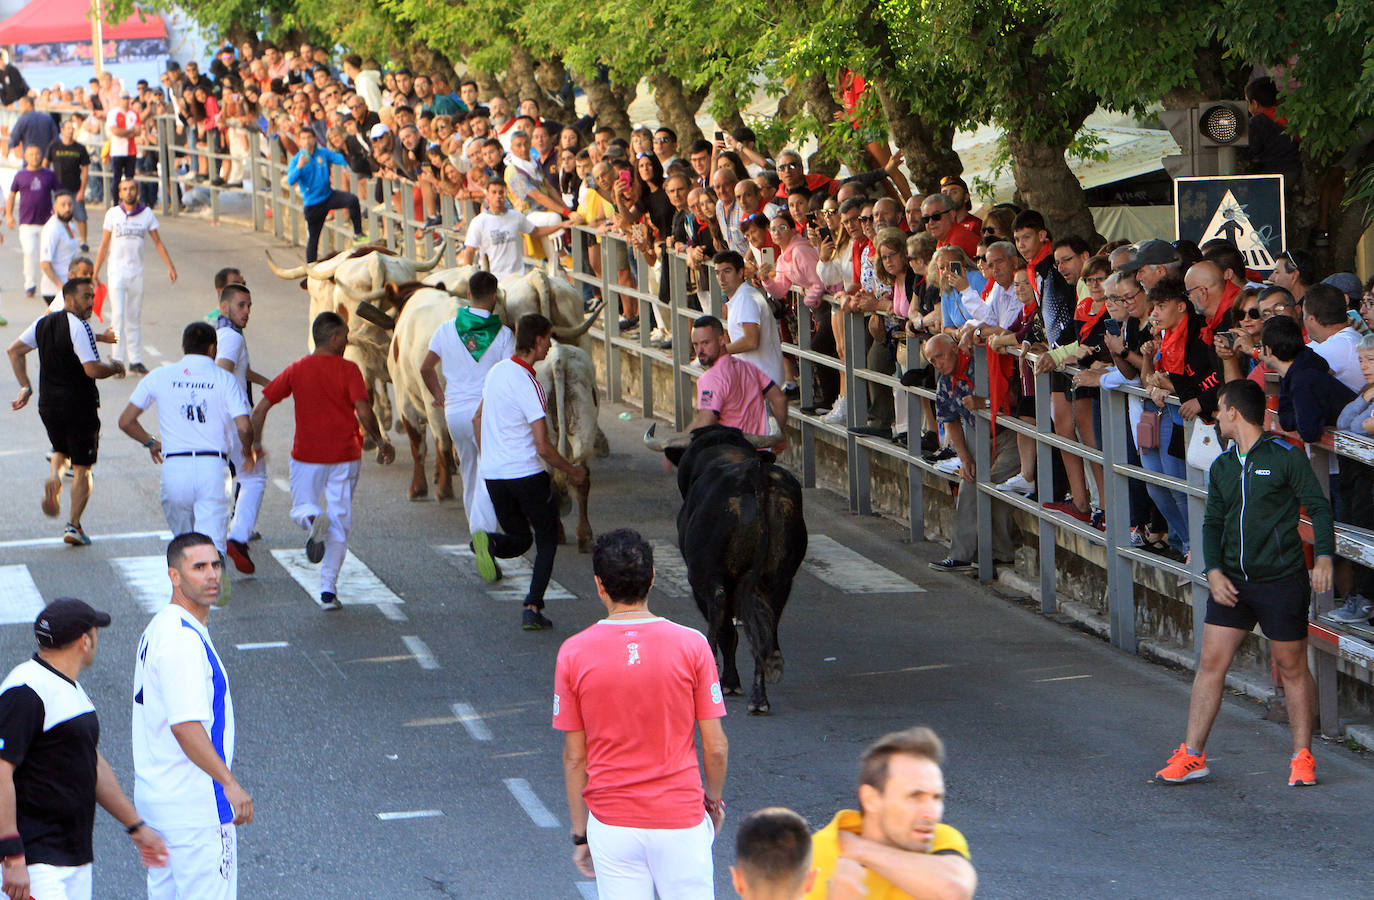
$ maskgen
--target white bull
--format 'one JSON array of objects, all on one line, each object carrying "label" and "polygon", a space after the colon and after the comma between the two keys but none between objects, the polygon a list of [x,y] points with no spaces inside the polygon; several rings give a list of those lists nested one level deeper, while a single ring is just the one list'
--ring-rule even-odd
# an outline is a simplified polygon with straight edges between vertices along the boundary
[{"label": "white bull", "polygon": [[442,501],[454,497],[452,478],[458,467],[452,440],[447,428],[443,410],[435,407],[421,376],[421,366],[427,354],[431,340],[439,327],[453,322],[459,303],[456,297],[439,288],[421,287],[404,299],[396,319],[387,366],[395,392],[400,423],[410,442],[414,469],[408,495],[413,500],[426,496],[428,489],[425,467],[426,444],[425,427],[431,428],[436,444],[435,478],[437,499]]},{"label": "white bull", "polygon": [[[575,465],[586,465],[593,456],[606,457],[610,451],[597,420],[599,408],[595,368],[590,354],[576,345],[555,343],[545,359],[535,364],[535,372],[546,394],[546,423],[550,441],[567,460]],[[591,552],[593,537],[587,510],[590,480],[590,475],[577,488],[578,518],[577,535],[579,552]],[[570,504],[568,479],[560,473],[554,471],[553,479],[560,506],[560,516],[568,511]],[[560,544],[566,540],[560,520]]]}]

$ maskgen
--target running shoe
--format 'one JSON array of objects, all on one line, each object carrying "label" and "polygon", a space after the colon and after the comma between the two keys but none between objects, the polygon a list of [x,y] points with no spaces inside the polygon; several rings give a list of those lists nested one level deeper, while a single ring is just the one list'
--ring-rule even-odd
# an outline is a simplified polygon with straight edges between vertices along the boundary
[{"label": "running shoe", "polygon": [[147,375],[149,372],[148,368],[140,362],[131,364],[128,368],[128,372],[132,374]]},{"label": "running shoe", "polygon": [[1170,758],[1167,765],[1156,773],[1156,777],[1167,783],[1177,784],[1197,780],[1207,776],[1211,773],[1206,764],[1205,752],[1195,755],[1189,752],[1187,745],[1182,743]]},{"label": "running shoe", "polygon": [[228,556],[233,562],[239,572],[250,575],[255,573],[255,566],[249,555],[247,544],[230,538],[226,543],[226,551]]},{"label": "running shoe", "polygon": [[1308,749],[1302,749],[1290,759],[1290,776],[1288,782],[1289,786],[1312,786],[1316,784],[1315,769],[1315,760]]},{"label": "running shoe", "polygon": [[338,599],[336,593],[327,591],[320,594],[317,603],[321,610],[328,611],[340,610],[343,606]]},{"label": "running shoe", "polygon": [[829,413],[822,416],[821,421],[827,423],[841,425],[847,421],[847,398],[841,397],[836,400]]},{"label": "running shoe", "polygon": [[550,620],[543,616],[541,612],[537,610],[527,608],[523,610],[522,619],[522,629],[528,631],[550,629],[554,626]]},{"label": "running shoe", "polygon": [[1029,495],[1035,491],[1035,485],[1030,481],[1024,478],[1020,472],[1019,472],[1011,478],[997,485],[996,490],[1004,492],[1014,492]]},{"label": "running shoe", "polygon": [[59,479],[50,478],[45,481],[44,496],[41,506],[42,511],[46,516],[55,517],[60,513],[60,505],[61,483]]},{"label": "running shoe", "polygon": [[1045,509],[1065,514],[1080,521],[1091,523],[1092,519],[1092,513],[1079,510],[1070,499],[1069,501],[1052,502],[1043,504]]},{"label": "running shoe", "polygon": [[0,327],[5,327],[9,324],[7,319],[0,315]]},{"label": "running shoe", "polygon": [[74,546],[87,546],[91,544],[91,540],[80,526],[67,523],[64,530],[63,539],[65,543]]},{"label": "running shoe", "polygon": [[975,564],[969,561],[957,560],[951,557],[940,561],[932,562],[928,564],[931,569],[936,571],[953,572],[972,572],[976,568]]},{"label": "running shoe", "polygon": [[473,533],[471,545],[473,549],[478,575],[486,581],[492,584],[500,577],[495,560],[491,554],[489,543],[489,536],[487,532],[479,530]]},{"label": "running shoe", "polygon": [[1357,593],[1351,593],[1346,596],[1344,605],[1325,614],[1325,618],[1338,623],[1361,623],[1368,619],[1374,604]]},{"label": "running shoe", "polygon": [[354,246],[362,246],[367,244],[372,240],[367,234],[359,234],[354,236],[353,241]]},{"label": "running shoe", "polygon": [[308,561],[312,563],[320,563],[325,553],[325,539],[330,524],[329,517],[323,512],[312,518],[310,533],[305,546],[305,550]]}]

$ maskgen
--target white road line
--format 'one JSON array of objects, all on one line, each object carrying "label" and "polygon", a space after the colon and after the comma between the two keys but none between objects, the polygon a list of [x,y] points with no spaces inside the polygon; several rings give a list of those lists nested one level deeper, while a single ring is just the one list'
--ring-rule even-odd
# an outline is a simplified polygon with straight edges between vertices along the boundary
[{"label": "white road line", "polygon": [[4,450],[0,450],[0,457],[4,457],[30,454],[37,455],[45,454],[47,450],[43,448],[35,447],[29,447],[25,448],[13,448]]},{"label": "white road line", "polygon": [[168,604],[172,591],[165,555],[128,557],[110,559],[110,564],[119,575],[140,606],[148,613],[156,613]]},{"label": "white road line", "polygon": [[290,486],[287,479],[277,477],[271,479],[273,485],[282,491],[288,494],[290,493]]},{"label": "white road line", "polygon": [[[951,664],[931,664],[927,665],[917,666],[888,670],[854,673],[847,677],[866,677],[875,676],[939,670],[951,668]],[[835,658],[826,658],[826,661],[831,661]]]},{"label": "white road line", "polygon": [[[393,592],[364,564],[348,550],[337,581],[337,596],[340,604],[360,606],[368,605],[403,604],[403,600]],[[309,562],[303,549],[273,549],[272,554],[291,576],[312,598],[319,593],[319,566]]]},{"label": "white road line", "polygon": [[856,594],[926,592],[922,588],[825,535],[810,535],[807,554],[802,566],[809,573],[842,592]]},{"label": "white road line", "polygon": [[423,640],[417,636],[407,635],[402,638],[403,642],[411,652],[422,669],[433,670],[441,667],[430,650]]},{"label": "white road line", "polygon": [[679,599],[691,598],[692,594],[686,566],[675,541],[650,541],[654,554],[655,579],[652,590],[665,597]]},{"label": "white road line", "polygon": [[463,702],[452,704],[452,709],[455,715],[473,739],[479,741],[491,741],[493,737],[492,733],[481,716],[476,712],[474,707],[468,703]]},{"label": "white road line", "polygon": [[285,648],[290,646],[289,642],[283,641],[273,641],[269,642],[253,642],[236,644],[235,649],[242,651],[246,651]]},{"label": "white road line", "polygon": [[537,827],[546,828],[557,828],[560,824],[559,820],[551,813],[534,792],[528,781],[522,778],[505,778],[504,782],[509,791]]},{"label": "white road line", "polygon": [[158,349],[151,345],[145,343],[142,348],[151,356],[157,358],[162,358],[163,354]]},{"label": "white road line", "polygon": [[587,881],[575,882],[583,900],[598,900],[599,895],[597,886],[595,882]]},{"label": "white road line", "polygon": [[397,604],[389,603],[378,603],[376,606],[383,616],[389,620],[395,622],[405,622],[409,621],[408,617],[400,608]]},{"label": "white road line", "polygon": [[396,812],[380,812],[376,813],[377,818],[382,821],[391,821],[423,818],[444,817],[443,811],[435,809],[426,809],[424,810],[398,811]]},{"label": "white road line", "polygon": [[[522,602],[526,596],[532,575],[532,564],[522,556],[511,559],[500,559],[499,563],[504,577],[494,584],[485,586],[486,593],[494,599],[505,601]],[[437,545],[434,549],[448,557],[454,566],[475,576],[476,572],[473,553],[466,545]],[[577,596],[551,579],[544,596],[546,600],[577,600]]]},{"label": "white road line", "polygon": [[1034,683],[1045,683],[1084,679],[1094,677],[1089,674],[1080,674],[1076,675],[1043,678],[1034,680]]},{"label": "white road line", "polygon": [[26,565],[17,564],[0,566],[0,624],[32,624],[46,604]]},{"label": "white road line", "polygon": [[[133,540],[151,538],[156,538],[163,541],[170,541],[172,536],[169,531],[141,531],[104,535],[97,534],[91,536],[94,543],[106,542],[120,540]],[[38,538],[0,541],[0,549],[21,548],[48,546],[58,546],[64,543],[63,539],[59,536],[48,538]]]}]

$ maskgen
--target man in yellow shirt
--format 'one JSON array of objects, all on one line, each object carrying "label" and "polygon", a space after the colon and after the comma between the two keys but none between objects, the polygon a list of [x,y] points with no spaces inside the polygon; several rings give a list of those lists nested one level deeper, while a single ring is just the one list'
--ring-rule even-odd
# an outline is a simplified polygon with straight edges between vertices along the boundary
[{"label": "man in yellow shirt", "polygon": [[959,831],[941,822],[944,808],[943,744],[933,731],[922,726],[886,735],[869,747],[861,757],[859,797],[860,811],[843,810],[812,838],[815,881],[806,900],[925,900],[929,898],[972,898],[977,881],[965,838]]}]

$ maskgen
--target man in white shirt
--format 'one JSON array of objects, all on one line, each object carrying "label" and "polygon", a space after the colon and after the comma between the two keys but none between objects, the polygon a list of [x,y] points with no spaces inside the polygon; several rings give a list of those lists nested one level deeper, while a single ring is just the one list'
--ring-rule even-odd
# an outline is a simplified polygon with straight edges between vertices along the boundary
[{"label": "man in white shirt", "polygon": [[485,208],[469,224],[460,265],[473,265],[479,252],[487,257],[489,271],[499,279],[519,276],[524,272],[522,235],[541,238],[559,233],[567,227],[565,222],[537,227],[526,215],[508,207],[505,183],[494,179],[485,188]]},{"label": "man in white shirt", "polygon": [[744,263],[741,255],[732,250],[717,254],[712,260],[725,301],[726,327],[729,340],[726,352],[759,368],[775,385],[785,384],[779,329],[771,308],[761,293],[752,285],[744,282]]},{"label": "man in white shirt", "polygon": [[1357,393],[1365,388],[1365,379],[1361,371],[1357,349],[1362,335],[1348,322],[1346,296],[1339,289],[1324,283],[1308,287],[1302,304],[1303,324],[1311,341],[1311,348],[1326,360],[1333,376]]},{"label": "man in white shirt", "polygon": [[[209,535],[219,551],[224,554],[233,477],[230,454],[238,445],[246,449],[244,464],[251,470],[253,460],[250,409],[244,392],[231,374],[215,365],[216,329],[206,321],[196,321],[184,328],[182,345],[185,355],[181,360],[159,367],[136,387],[119,420],[120,429],[149,450],[152,461],[161,464],[161,502],[166,520],[173,535],[193,531]],[[139,422],[139,415],[152,404],[157,403],[160,438],[152,437]],[[220,600],[229,599],[226,578]]]},{"label": "man in white shirt", "polygon": [[[447,425],[459,459],[464,496],[464,505],[470,533],[498,531],[499,525],[485,482],[480,473],[479,452],[474,429],[474,417],[482,399],[482,391],[487,375],[495,364],[512,356],[515,348],[514,335],[494,313],[498,287],[495,276],[479,270],[469,280],[470,307],[458,309],[455,320],[445,322],[436,329],[421,367],[421,374],[436,407],[443,408]],[[440,370],[445,381],[441,389],[439,378]]]},{"label": "man in white shirt", "polygon": [[551,628],[553,623],[542,615],[545,590],[550,579],[557,547],[559,516],[550,476],[543,463],[567,474],[574,484],[582,484],[589,474],[584,466],[569,464],[548,439],[544,393],[532,365],[546,357],[552,342],[552,323],[540,314],[526,314],[517,323],[514,355],[495,364],[488,373],[474,423],[480,454],[479,466],[502,532],[474,531],[471,539],[479,575],[489,582],[500,577],[494,558],[511,558],[521,555],[534,543],[536,555],[530,587],[524,602],[522,626],[526,631]]},{"label": "man in white shirt", "polygon": [[68,279],[70,265],[80,251],[80,240],[78,232],[73,223],[75,206],[73,194],[63,191],[56,194],[53,203],[53,214],[43,226],[40,236],[39,256],[41,272],[40,295],[45,302],[52,303],[61,292],[61,287]]},{"label": "man in white shirt", "polygon": [[177,281],[176,269],[158,232],[158,222],[152,211],[139,202],[139,185],[131,178],[118,182],[119,204],[110,208],[105,215],[101,242],[96,256],[95,269],[97,277],[107,258],[110,262],[108,289],[112,312],[112,325],[119,339],[112,354],[116,360],[127,363],[129,372],[145,375],[148,371],[141,361],[141,311],[143,296],[143,253],[145,240],[150,240],[166,265],[170,283]]},{"label": "man in white shirt", "polygon": [[131,96],[125,91],[119,97],[117,107],[110,110],[106,116],[106,124],[110,140],[110,161],[114,185],[121,185],[125,179],[135,179],[137,154],[136,137],[140,123],[140,117],[138,111],[131,109]]},{"label": "man in white shirt", "polygon": [[209,537],[193,532],[176,536],[168,546],[167,558],[173,591],[170,604],[154,616],[139,641],[133,684],[132,744],[135,773],[135,804],[150,826],[163,836],[170,858],[167,867],[148,870],[148,900],[234,900],[237,896],[237,843],[235,826],[250,824],[254,817],[253,800],[231,773],[235,741],[234,709],[225,669],[209,637],[207,626],[208,611],[220,598],[223,560]]}]

